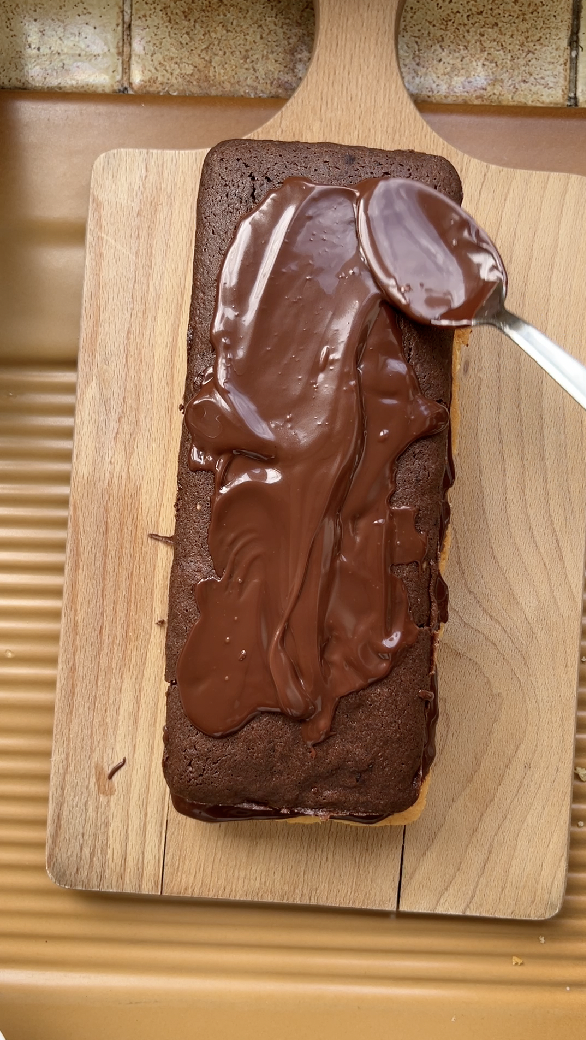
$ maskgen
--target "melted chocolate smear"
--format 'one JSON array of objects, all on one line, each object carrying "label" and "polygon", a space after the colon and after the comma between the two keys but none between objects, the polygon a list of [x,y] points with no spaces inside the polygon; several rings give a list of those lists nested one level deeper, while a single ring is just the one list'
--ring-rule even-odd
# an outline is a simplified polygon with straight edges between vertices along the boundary
[{"label": "melted chocolate smear", "polygon": [[190,468],[216,474],[208,541],[217,577],[200,582],[196,591],[200,617],[191,630],[178,664],[177,680],[185,714],[201,732],[218,737],[234,732],[261,711],[278,711],[300,721],[303,739],[311,746],[328,735],[338,699],[387,675],[401,650],[418,638],[403,583],[390,569],[393,563],[420,562],[426,549],[411,509],[389,509],[397,458],[413,441],[444,429],[449,419],[446,407],[422,396],[413,369],[405,360],[398,323],[362,254],[357,232],[357,206],[370,181],[352,188],[317,186],[301,178],[290,178],[241,221],[222,266],[211,336],[216,361],[185,413],[192,440]]}]

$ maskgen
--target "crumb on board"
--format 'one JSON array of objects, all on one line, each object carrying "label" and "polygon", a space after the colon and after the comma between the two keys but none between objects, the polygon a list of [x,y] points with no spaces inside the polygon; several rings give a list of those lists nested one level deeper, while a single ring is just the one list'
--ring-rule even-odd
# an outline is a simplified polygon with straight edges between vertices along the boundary
[{"label": "crumb on board", "polygon": [[584,821],[580,820],[576,822],[578,823],[577,824],[578,828],[583,828],[584,826]]},{"label": "crumb on board", "polygon": [[575,772],[579,778],[582,782],[586,782],[586,767],[576,766],[575,768]]},{"label": "crumb on board", "polygon": [[201,511],[201,504],[199,503],[196,504],[196,509],[197,511]]},{"label": "crumb on board", "polygon": [[518,966],[523,965],[523,959],[513,955],[512,960],[513,965]]},{"label": "crumb on board", "polygon": [[124,756],[123,759],[113,766],[110,770],[107,775],[107,779],[111,780],[119,770],[123,768],[127,761],[126,756]]},{"label": "crumb on board", "polygon": [[162,619],[158,619],[156,622],[156,625],[160,627],[164,626],[166,624],[166,620],[163,618]]},{"label": "crumb on board", "polygon": [[539,942],[542,944],[544,944],[546,940],[545,941],[545,936],[541,935],[539,937]]},{"label": "crumb on board", "polygon": [[156,533],[148,532],[148,538],[158,542],[174,546],[174,535],[163,535]]}]

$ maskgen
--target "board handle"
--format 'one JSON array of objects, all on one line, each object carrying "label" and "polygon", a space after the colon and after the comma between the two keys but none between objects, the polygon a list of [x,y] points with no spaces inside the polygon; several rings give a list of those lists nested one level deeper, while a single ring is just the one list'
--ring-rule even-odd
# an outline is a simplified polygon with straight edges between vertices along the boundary
[{"label": "board handle", "polygon": [[306,75],[296,92],[276,116],[248,136],[255,139],[299,140],[299,126],[308,127],[304,140],[359,144],[389,149],[408,148],[446,155],[453,150],[435,134],[419,114],[404,86],[397,56],[397,37],[404,0],[316,0],[316,32],[313,56]]}]

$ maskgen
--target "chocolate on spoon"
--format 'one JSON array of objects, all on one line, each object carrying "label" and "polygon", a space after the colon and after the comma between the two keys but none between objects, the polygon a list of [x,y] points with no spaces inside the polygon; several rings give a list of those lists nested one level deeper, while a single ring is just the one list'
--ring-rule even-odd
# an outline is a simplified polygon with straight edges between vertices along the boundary
[{"label": "chocolate on spoon", "polygon": [[434,189],[409,179],[389,178],[362,182],[357,221],[360,244],[375,279],[390,301],[414,320],[421,323],[454,327],[484,324],[494,325],[520,346],[582,406],[586,409],[586,367],[528,323],[508,311],[504,305],[507,287],[507,276],[502,259],[490,238],[461,207]]}]

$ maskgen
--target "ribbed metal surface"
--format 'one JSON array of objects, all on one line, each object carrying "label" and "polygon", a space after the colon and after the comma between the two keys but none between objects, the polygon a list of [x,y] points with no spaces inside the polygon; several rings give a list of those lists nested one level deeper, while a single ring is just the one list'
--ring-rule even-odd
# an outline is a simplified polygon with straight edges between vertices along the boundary
[{"label": "ribbed metal surface", "polygon": [[[157,972],[161,985],[170,977],[222,975],[262,979],[285,977],[310,985],[349,981],[394,988],[409,983],[422,993],[475,983],[490,1009],[494,984],[516,987],[537,986],[572,992],[583,983],[586,948],[586,783],[575,780],[568,888],[563,910],[556,919],[539,924],[419,916],[322,912],[92,895],[60,890],[51,884],[44,871],[45,821],[50,760],[52,715],[58,640],[75,392],[74,367],[12,367],[0,368],[0,959],[7,969],[44,973],[27,977],[31,986],[50,982],[45,972],[119,974],[121,978]],[[586,629],[583,625],[576,763],[586,766]],[[512,966],[513,955],[524,960],[521,967]]]}]

